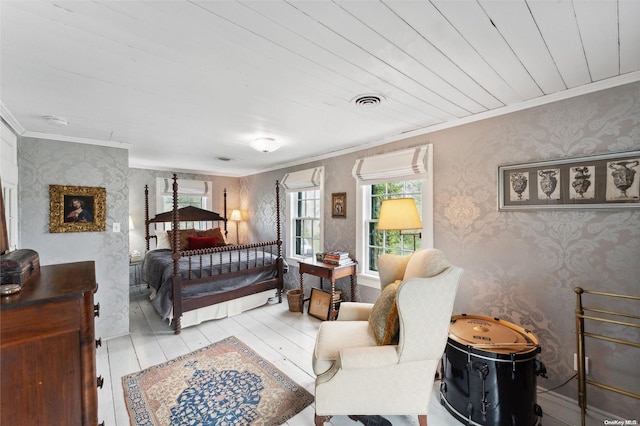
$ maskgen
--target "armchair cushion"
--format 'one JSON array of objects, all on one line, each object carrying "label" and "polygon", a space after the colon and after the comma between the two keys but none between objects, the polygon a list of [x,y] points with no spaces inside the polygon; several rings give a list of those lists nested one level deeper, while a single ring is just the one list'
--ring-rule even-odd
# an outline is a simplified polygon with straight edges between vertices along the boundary
[{"label": "armchair cushion", "polygon": [[369,317],[374,304],[373,303],[357,302],[342,302],[339,309],[338,314],[337,321],[367,321]]},{"label": "armchair cushion", "polygon": [[369,323],[373,331],[377,344],[381,345],[398,344],[398,339],[399,325],[398,312],[396,304],[396,296],[398,284],[394,282],[385,287],[376,301],[371,311],[369,318]]},{"label": "armchair cushion", "polygon": [[375,339],[366,321],[325,321],[320,324],[317,336],[312,360],[314,373],[317,375],[321,375],[330,369],[339,357],[340,350],[347,348],[358,347],[376,347]]}]

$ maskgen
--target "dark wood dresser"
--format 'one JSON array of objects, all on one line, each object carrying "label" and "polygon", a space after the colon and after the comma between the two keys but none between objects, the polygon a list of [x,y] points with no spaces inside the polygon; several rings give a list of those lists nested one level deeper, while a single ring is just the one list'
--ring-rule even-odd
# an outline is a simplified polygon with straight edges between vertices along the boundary
[{"label": "dark wood dresser", "polygon": [[94,261],[43,266],[40,275],[28,281],[18,293],[0,298],[0,405],[0,425],[97,425],[97,386],[101,386],[102,379],[96,377],[96,348],[99,342],[95,340],[94,316],[99,315],[99,306],[94,306],[93,296],[97,289]]}]

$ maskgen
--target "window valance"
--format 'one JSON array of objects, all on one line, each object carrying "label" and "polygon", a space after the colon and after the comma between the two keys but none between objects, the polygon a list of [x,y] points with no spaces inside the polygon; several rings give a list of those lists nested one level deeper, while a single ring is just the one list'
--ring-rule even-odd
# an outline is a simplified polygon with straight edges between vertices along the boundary
[{"label": "window valance", "polygon": [[429,153],[430,145],[426,145],[418,147],[362,158],[355,161],[352,173],[355,179],[361,184],[371,184],[396,180],[413,180],[425,178],[427,174],[427,160]]},{"label": "window valance", "polygon": [[[178,187],[178,193],[180,194],[187,195],[206,196],[210,195],[211,183],[207,181],[190,180],[180,179]],[[172,185],[173,187],[173,179],[169,178],[157,178],[158,187],[162,195],[173,195]]]},{"label": "window valance", "polygon": [[281,181],[281,184],[288,193],[294,191],[296,192],[317,189],[321,186],[324,167],[318,167],[316,168],[306,169],[286,174]]}]

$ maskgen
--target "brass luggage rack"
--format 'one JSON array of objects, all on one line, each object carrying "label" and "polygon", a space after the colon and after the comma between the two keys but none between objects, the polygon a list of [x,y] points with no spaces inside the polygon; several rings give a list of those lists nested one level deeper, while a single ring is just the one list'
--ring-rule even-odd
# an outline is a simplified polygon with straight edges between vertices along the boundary
[{"label": "brass luggage rack", "polygon": [[574,290],[577,295],[577,302],[575,314],[577,342],[578,392],[578,400],[581,411],[581,425],[585,426],[585,419],[587,407],[586,385],[588,384],[602,389],[624,395],[636,399],[640,399],[640,395],[626,390],[591,380],[586,379],[585,348],[585,337],[612,342],[618,344],[622,344],[638,348],[640,348],[640,342],[635,342],[597,334],[585,332],[584,319],[619,325],[622,326],[640,328],[640,324],[636,324],[615,319],[604,318],[599,316],[585,315],[585,312],[590,313],[607,315],[612,317],[625,318],[640,320],[640,316],[620,312],[610,311],[594,308],[589,308],[583,307],[582,300],[582,295],[585,294],[640,301],[640,296],[633,296],[597,291],[585,290],[577,286]]}]

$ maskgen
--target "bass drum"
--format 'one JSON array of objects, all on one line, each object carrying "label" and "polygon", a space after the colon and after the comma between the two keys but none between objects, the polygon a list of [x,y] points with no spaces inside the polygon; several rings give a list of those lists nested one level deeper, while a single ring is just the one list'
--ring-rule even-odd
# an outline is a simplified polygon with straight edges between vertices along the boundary
[{"label": "bass drum", "polygon": [[441,402],[450,413],[463,423],[470,425],[521,426],[532,426],[537,424],[543,412],[536,402],[536,376],[545,373],[544,366],[535,358],[540,351],[538,340],[530,331],[503,320],[484,316],[461,314],[452,317],[447,345],[442,361],[442,380],[440,392]]}]

